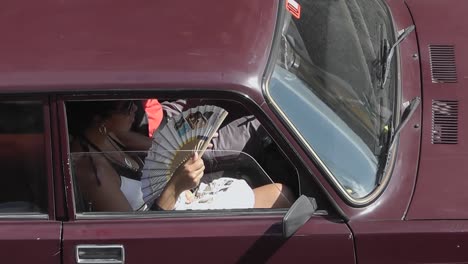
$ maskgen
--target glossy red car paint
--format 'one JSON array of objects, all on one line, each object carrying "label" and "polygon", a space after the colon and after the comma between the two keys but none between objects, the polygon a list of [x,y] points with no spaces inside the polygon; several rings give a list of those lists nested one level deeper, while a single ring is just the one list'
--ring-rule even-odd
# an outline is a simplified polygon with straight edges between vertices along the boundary
[{"label": "glossy red car paint", "polygon": [[[0,18],[0,29],[3,33],[0,54],[4,59],[0,63],[0,84],[3,92],[19,92],[107,90],[153,89],[157,87],[172,88],[179,87],[205,87],[209,89],[219,89],[219,85],[233,85],[239,89],[258,87],[269,53],[275,24],[277,9],[277,2],[246,1],[224,2],[215,1],[172,3],[164,4],[143,0],[130,3],[125,1],[95,1],[63,2],[56,0],[47,0],[40,3],[8,0],[3,2],[4,10],[10,10]],[[21,25],[21,30],[10,30],[11,25]],[[42,10],[39,15],[36,10]]]},{"label": "glossy red car paint", "polygon": [[[408,5],[411,11],[418,29],[418,35],[421,59],[423,92],[424,96],[423,109],[423,115],[428,117],[423,120],[423,129],[421,149],[421,157],[418,181],[413,201],[407,217],[411,219],[468,219],[468,213],[465,202],[468,198],[466,175],[468,171],[467,154],[467,140],[465,136],[468,128],[468,123],[465,117],[466,113],[466,101],[468,97],[468,92],[463,89],[467,84],[466,73],[468,69],[466,62],[468,54],[465,48],[468,39],[467,35],[468,25],[460,20],[466,16],[465,11],[468,7],[468,3],[463,1],[434,1],[408,1]],[[431,144],[432,133],[431,128],[432,104],[433,100],[451,100],[458,101],[458,144]],[[429,45],[453,45],[455,49],[455,56],[457,83],[433,83],[431,76]]]}]

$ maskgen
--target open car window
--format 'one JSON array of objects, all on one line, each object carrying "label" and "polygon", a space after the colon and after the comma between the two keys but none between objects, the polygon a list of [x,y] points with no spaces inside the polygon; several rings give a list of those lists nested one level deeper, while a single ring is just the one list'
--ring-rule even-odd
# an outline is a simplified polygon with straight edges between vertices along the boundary
[{"label": "open car window", "polygon": [[[167,194],[176,191],[169,209],[174,212],[185,211],[231,211],[282,208],[288,208],[299,195],[299,175],[288,159],[284,157],[279,149],[260,123],[254,116],[234,111],[232,107],[225,106],[233,116],[225,115],[221,118],[222,101],[217,107],[210,104],[186,105],[185,101],[170,105],[163,102],[158,110],[162,112],[155,127],[153,123],[155,114],[148,111],[148,105],[138,100],[85,100],[66,102],[68,128],[70,135],[70,173],[72,177],[76,213],[81,214],[98,214],[114,212],[146,213],[168,208],[164,202]],[[191,161],[194,152],[199,153],[204,166],[203,175],[198,184],[188,187],[184,185],[183,193],[178,189],[183,177],[180,171],[183,166]],[[103,114],[87,116],[86,112],[95,107],[100,108],[112,105],[111,110]],[[122,124],[127,128],[123,131],[118,127]],[[266,194],[267,199],[258,199]]]}]

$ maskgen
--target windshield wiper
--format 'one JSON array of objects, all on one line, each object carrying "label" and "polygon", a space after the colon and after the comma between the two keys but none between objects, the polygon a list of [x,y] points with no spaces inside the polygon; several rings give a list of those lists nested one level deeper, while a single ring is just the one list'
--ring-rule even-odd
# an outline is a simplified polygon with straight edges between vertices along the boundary
[{"label": "windshield wiper", "polygon": [[415,97],[410,101],[408,105],[403,112],[400,122],[395,130],[391,131],[391,133],[389,141],[385,148],[381,153],[379,160],[379,168],[377,174],[377,180],[376,178],[377,185],[380,185],[384,175],[387,169],[388,163],[388,157],[390,157],[391,152],[393,149],[395,141],[402,129],[408,122],[411,117],[418,107],[420,105],[421,99],[420,97]]},{"label": "windshield wiper", "polygon": [[384,61],[383,76],[382,88],[386,86],[385,85],[388,79],[390,71],[390,65],[396,49],[401,42],[415,29],[415,25],[411,25],[403,30],[403,31],[398,37],[397,41],[393,44],[388,53]]},{"label": "windshield wiper", "polygon": [[388,56],[389,48],[389,43],[386,37],[384,36],[386,35],[382,24],[380,24],[378,28],[379,30],[379,45],[378,58],[376,62],[376,75],[377,79],[376,80],[376,84],[378,88],[383,88],[383,84],[385,69],[385,61]]},{"label": "windshield wiper", "polygon": [[393,144],[394,138],[399,134],[401,130],[408,122],[410,118],[413,114],[419,105],[421,101],[421,97],[415,97],[410,101],[408,105],[405,109],[401,117],[400,123],[399,124],[396,128],[391,138],[390,144]]},{"label": "windshield wiper", "polygon": [[[413,25],[401,30],[395,43],[389,48],[389,42],[385,37],[385,33],[383,25],[379,25],[379,37],[380,41],[379,52],[379,56],[377,62],[377,87],[380,88],[378,95],[381,100],[383,95],[382,92],[386,83],[389,78],[392,59],[399,44],[414,30],[415,26]],[[387,150],[382,148],[385,143],[383,142],[389,142],[389,134],[382,132],[379,140],[379,144],[374,147],[374,153],[379,155],[380,158]],[[381,122],[382,114],[380,113],[376,123],[376,127],[377,131],[382,129]],[[389,126],[391,122],[391,118],[389,121],[384,127],[390,134],[390,138],[393,131],[389,131]],[[379,109],[381,110],[380,106],[383,104],[379,103]],[[379,160],[380,165],[382,161]]]}]

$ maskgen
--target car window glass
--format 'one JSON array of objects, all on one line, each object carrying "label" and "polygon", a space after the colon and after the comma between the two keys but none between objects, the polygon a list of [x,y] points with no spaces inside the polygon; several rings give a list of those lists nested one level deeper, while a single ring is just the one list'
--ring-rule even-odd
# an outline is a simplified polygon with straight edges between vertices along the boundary
[{"label": "car window glass", "polygon": [[[274,183],[270,177],[250,155],[244,152],[226,151],[210,151],[203,157],[205,164],[205,171],[199,186],[192,189],[179,196],[175,207],[175,211],[190,210],[253,209],[255,201],[252,189]],[[92,161],[96,166],[97,174],[91,177],[96,185],[107,183],[109,179],[104,175],[100,174],[100,170],[110,172],[119,185],[118,189],[128,201],[134,211],[150,211],[150,205],[158,198],[168,182],[171,178],[171,174],[160,168],[171,165],[172,160],[165,158],[177,154],[177,150],[171,150],[166,153],[139,152],[129,151],[124,154],[130,157],[140,156],[144,163],[141,175],[120,169],[120,175],[111,169],[107,170],[105,165],[110,165],[114,169],[127,164],[117,162],[120,153],[112,152],[79,152],[71,153],[71,159],[75,189],[75,200],[77,212],[100,212],[92,200],[92,195],[88,194],[87,182],[79,177],[84,177],[78,166],[86,160]],[[216,162],[207,156],[216,155]],[[161,166],[162,162],[168,163]],[[161,158],[162,154],[166,157]]]},{"label": "car window glass", "polygon": [[[80,213],[118,211],[118,212],[151,211],[158,209],[153,207],[154,201],[160,201],[173,191],[179,195],[173,199],[171,206],[177,211],[270,208],[287,208],[297,197],[298,175],[285,158],[278,160],[279,150],[256,118],[250,115],[235,115],[231,118],[222,119],[217,115],[220,110],[212,105],[192,105],[182,112],[172,108],[164,109],[164,114],[156,126],[150,122],[153,114],[146,112],[142,121],[137,116],[138,108],[145,106],[141,102],[128,100],[90,101],[75,101],[66,103],[68,124],[70,135],[70,165],[74,191],[76,212]],[[191,185],[186,179],[196,172],[183,173],[184,166],[192,166],[193,152],[205,149],[202,156],[204,169],[199,184]],[[95,108],[100,110],[98,116],[94,110],[87,118],[85,112]],[[259,203],[257,198],[266,195],[263,204]],[[216,125],[216,119],[224,120]],[[149,131],[153,131],[153,136],[149,138]],[[143,128],[134,126],[143,123]]]},{"label": "car window glass", "polygon": [[0,144],[2,147],[0,152],[2,163],[2,181],[0,195],[0,214],[40,212],[46,212],[47,208],[47,193],[46,188],[44,126],[43,102],[39,101],[0,101]]},{"label": "car window glass", "polygon": [[[378,173],[385,147],[388,143],[389,133],[391,127],[395,89],[392,81],[383,87],[382,70],[384,58],[393,37],[391,20],[382,1],[324,1],[303,2],[300,20],[286,14],[278,47],[279,55],[267,87],[268,95],[293,126],[310,148],[314,156],[331,176],[338,187],[352,199],[361,199],[370,194],[378,184]],[[394,74],[389,75],[394,80]]]}]

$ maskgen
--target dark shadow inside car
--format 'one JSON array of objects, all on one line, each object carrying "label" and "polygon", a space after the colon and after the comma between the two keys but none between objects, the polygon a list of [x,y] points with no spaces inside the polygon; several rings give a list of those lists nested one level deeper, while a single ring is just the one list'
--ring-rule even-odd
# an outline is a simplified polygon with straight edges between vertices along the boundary
[{"label": "dark shadow inside car", "polygon": [[0,103],[0,144],[2,147],[0,151],[0,159],[3,161],[2,166],[2,182],[0,189],[0,213],[20,213],[45,212],[47,207],[46,184],[46,175],[44,155],[45,151],[45,138],[43,128],[43,117],[42,104],[39,102],[30,102],[22,101],[20,102],[10,101]]}]

